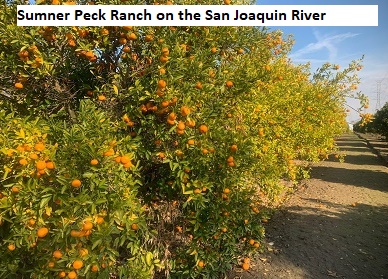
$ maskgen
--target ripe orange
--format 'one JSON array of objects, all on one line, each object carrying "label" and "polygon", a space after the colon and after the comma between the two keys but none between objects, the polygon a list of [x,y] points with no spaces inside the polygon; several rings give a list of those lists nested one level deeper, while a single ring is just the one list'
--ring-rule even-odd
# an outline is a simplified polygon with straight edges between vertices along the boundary
[{"label": "ripe orange", "polygon": [[168,100],[166,100],[162,102],[161,105],[164,109],[165,108],[169,106],[170,105],[170,101]]},{"label": "ripe orange", "polygon": [[133,27],[131,26],[123,26],[123,28],[122,26],[123,30],[128,31],[133,29]]},{"label": "ripe orange", "polygon": [[226,84],[227,87],[230,88],[234,86],[232,85],[234,85],[232,81],[227,81]]},{"label": "ripe orange", "polygon": [[54,169],[55,167],[54,163],[51,161],[47,161],[46,164],[46,168],[49,169]]},{"label": "ripe orange", "polygon": [[73,268],[77,270],[82,268],[83,266],[83,261],[81,260],[75,260],[72,265]]},{"label": "ripe orange", "polygon": [[167,56],[169,55],[169,49],[167,47],[163,47],[162,50],[162,55]]},{"label": "ripe orange", "polygon": [[208,132],[208,127],[205,125],[200,125],[199,128],[200,133],[204,134],[204,133]]},{"label": "ripe orange", "polygon": [[43,168],[42,170],[38,170],[37,173],[37,174],[42,175],[46,174],[45,170]]},{"label": "ripe orange", "polygon": [[98,98],[99,101],[105,101],[106,99],[107,98],[103,95],[99,95]]},{"label": "ripe orange", "polygon": [[89,221],[85,221],[82,227],[82,230],[85,231],[91,230],[93,227],[93,223]]},{"label": "ripe orange", "polygon": [[186,125],[183,123],[185,122],[179,121],[177,127],[178,129],[183,130],[184,130]]},{"label": "ripe orange", "polygon": [[211,51],[213,54],[217,52],[217,48],[216,47],[213,47],[212,46]]},{"label": "ripe orange", "polygon": [[138,225],[135,223],[134,222],[131,226],[131,229],[135,231],[139,229]]},{"label": "ripe orange", "polygon": [[48,264],[49,269],[50,268],[53,268],[55,266],[55,262],[50,261]]},{"label": "ripe orange", "polygon": [[68,278],[70,279],[74,279],[77,278],[77,273],[74,271],[70,271],[68,274]]},{"label": "ripe orange", "polygon": [[81,185],[82,184],[80,180],[76,179],[75,179],[71,182],[71,186],[77,188],[79,188]]},{"label": "ripe orange", "polygon": [[242,266],[243,271],[244,270],[248,270],[250,267],[249,263],[243,263]]},{"label": "ripe orange", "polygon": [[252,239],[250,239],[249,242],[249,244],[253,246],[255,243],[256,242]]},{"label": "ripe orange", "polygon": [[197,265],[199,265],[197,266],[201,268],[204,267],[204,261],[200,260]]},{"label": "ripe orange", "polygon": [[224,4],[226,5],[230,5],[231,1],[229,0],[224,0]]},{"label": "ripe orange", "polygon": [[40,238],[44,238],[48,233],[49,232],[48,228],[44,227],[40,228],[39,228],[37,232],[37,236]]},{"label": "ripe orange", "polygon": [[19,193],[20,190],[19,187],[15,186],[14,185],[11,189],[12,192],[16,194]]},{"label": "ripe orange", "polygon": [[173,112],[169,114],[168,117],[169,120],[175,120],[177,117],[175,113]]},{"label": "ripe orange", "polygon": [[16,246],[12,243],[7,246],[7,247],[9,251],[14,251],[16,248]]},{"label": "ripe orange", "polygon": [[190,114],[190,108],[189,108],[186,106],[182,106],[181,111],[180,111],[182,116],[188,116],[186,115]]},{"label": "ripe orange", "polygon": [[167,123],[170,125],[175,125],[175,121],[171,119],[167,119]]},{"label": "ripe orange", "polygon": [[126,164],[130,162],[130,158],[129,157],[124,155],[124,156],[121,157],[120,161],[122,164]]},{"label": "ripe orange", "polygon": [[38,161],[36,164],[36,168],[39,170],[44,170],[46,167],[46,162],[44,161]]},{"label": "ripe orange", "polygon": [[190,145],[194,145],[195,144],[195,140],[191,139],[189,139],[187,143]]},{"label": "ripe orange", "polygon": [[38,160],[38,155],[34,153],[32,153],[29,155],[30,159],[36,160],[37,158]]},{"label": "ripe orange", "polygon": [[23,158],[19,160],[19,164],[23,165],[23,166],[28,164],[28,161],[25,159]]},{"label": "ripe orange", "polygon": [[120,163],[121,161],[121,156],[116,157],[115,160],[114,158],[115,162]]},{"label": "ripe orange", "polygon": [[85,57],[89,59],[92,59],[95,55],[92,51],[88,51],[85,53]]},{"label": "ripe orange", "polygon": [[25,58],[29,56],[29,52],[26,50],[22,50],[24,51],[20,51],[18,54],[19,57],[21,58]]},{"label": "ripe orange", "polygon": [[199,194],[203,191],[201,189],[197,188],[194,190],[195,195],[196,194]]},{"label": "ripe orange", "polygon": [[170,100],[171,104],[171,105],[175,105],[178,100],[178,98],[176,97],[174,97]]},{"label": "ripe orange", "polygon": [[96,265],[92,265],[91,267],[91,271],[93,272],[97,272],[99,270],[98,265],[94,264]]},{"label": "ripe orange", "polygon": [[92,159],[90,162],[91,166],[92,164],[93,166],[98,164],[99,163],[97,159]]},{"label": "ripe orange", "polygon": [[63,255],[61,251],[59,250],[55,250],[53,253],[53,257],[57,259],[63,258],[62,257]]},{"label": "ripe orange", "polygon": [[30,226],[34,226],[36,222],[35,219],[31,219],[33,218],[29,219],[28,224]]},{"label": "ripe orange", "polygon": [[247,258],[247,257],[243,259],[243,263],[248,263],[249,265],[250,261],[250,258]]},{"label": "ripe orange", "polygon": [[100,31],[100,33],[102,36],[109,35],[109,30],[105,28],[102,28]]},{"label": "ripe orange", "polygon": [[153,36],[151,35],[146,35],[144,38],[144,39],[146,42],[150,42],[153,41]]},{"label": "ripe orange", "polygon": [[194,128],[195,126],[195,121],[190,119],[191,120],[187,120],[186,122],[186,126],[188,126],[190,128]]},{"label": "ripe orange", "polygon": [[201,88],[202,90],[202,86],[203,87],[201,82],[197,82],[195,86],[195,88],[200,90]]},{"label": "ripe orange", "polygon": [[25,151],[31,151],[31,149],[30,145],[26,144],[23,144],[23,147]]},{"label": "ripe orange", "polygon": [[82,257],[86,256],[87,254],[88,256],[88,249],[84,248],[80,248],[82,249],[79,249],[79,255]]},{"label": "ripe orange", "polygon": [[127,41],[125,38],[120,38],[119,40],[119,44],[124,45],[128,42]]},{"label": "ripe orange", "polygon": [[82,232],[75,230],[71,230],[70,235],[73,237],[82,237],[83,236]]},{"label": "ripe orange", "polygon": [[128,35],[127,36],[128,39],[133,41],[137,39],[137,35],[135,33],[131,33]]},{"label": "ripe orange", "polygon": [[14,84],[15,88],[18,89],[23,89],[23,87],[24,87],[22,83],[18,82]]},{"label": "ripe orange", "polygon": [[20,152],[21,152],[25,151],[24,147],[20,145],[19,146],[18,145],[16,149]]},{"label": "ripe orange", "polygon": [[165,56],[161,55],[163,56],[159,56],[161,57],[159,58],[160,62],[164,63],[168,62],[169,58]]},{"label": "ripe orange", "polygon": [[236,152],[238,148],[236,144],[233,144],[230,148],[230,149],[232,152]]},{"label": "ripe orange", "polygon": [[43,151],[45,149],[45,145],[42,143],[36,143],[34,147],[35,150],[38,151]]},{"label": "ripe orange", "polygon": [[62,271],[58,273],[59,278],[65,278],[66,277],[66,273],[63,271]]},{"label": "ripe orange", "polygon": [[104,222],[104,218],[100,216],[98,217],[97,218],[96,223],[99,224],[105,223]]},{"label": "ripe orange", "polygon": [[126,164],[123,164],[123,167],[127,169],[132,167],[134,165],[130,162]]},{"label": "ripe orange", "polygon": [[72,47],[76,46],[76,43],[74,39],[69,39],[67,42],[68,46]]},{"label": "ripe orange", "polygon": [[161,80],[158,81],[158,88],[163,89],[165,88],[167,84],[166,81],[161,79]]}]

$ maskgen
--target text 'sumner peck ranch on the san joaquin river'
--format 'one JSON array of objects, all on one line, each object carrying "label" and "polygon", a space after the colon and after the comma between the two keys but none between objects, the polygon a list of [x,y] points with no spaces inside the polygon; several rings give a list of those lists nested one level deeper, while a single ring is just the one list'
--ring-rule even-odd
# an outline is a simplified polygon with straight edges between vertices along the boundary
[{"label": "text 'sumner peck ranch on the san joaquin river'", "polygon": [[[262,23],[269,21],[286,21],[290,16],[293,21],[306,20],[324,20],[326,13],[321,13],[315,12],[311,13],[307,13],[302,10],[292,10],[290,14],[276,10],[273,12],[258,13],[250,12],[251,13],[241,12],[237,9],[233,12],[221,12],[223,13],[216,12],[210,9],[205,11],[204,15],[198,12],[192,13],[187,8],[175,14],[169,12],[164,14],[163,20],[204,20],[202,19],[211,21],[215,20],[230,21],[258,21]],[[98,12],[88,13],[80,9],[75,10],[73,14],[69,12],[26,12],[21,9],[18,12],[17,20],[37,20],[41,21],[56,20],[84,20],[89,21],[98,20],[103,21],[107,20],[114,21],[123,21],[127,20],[138,21],[144,21],[157,19],[161,19],[156,15],[149,12],[145,9],[140,12],[121,12],[117,9],[113,9],[108,12],[100,8]]]}]

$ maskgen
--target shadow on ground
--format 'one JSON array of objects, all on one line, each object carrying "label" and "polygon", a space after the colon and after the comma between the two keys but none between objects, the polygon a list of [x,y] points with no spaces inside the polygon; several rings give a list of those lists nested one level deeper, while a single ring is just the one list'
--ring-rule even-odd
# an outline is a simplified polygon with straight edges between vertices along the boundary
[{"label": "shadow on ground", "polygon": [[[278,211],[267,229],[267,236],[271,252],[265,252],[259,259],[255,268],[248,274],[242,276],[235,273],[233,278],[272,278],[344,278],[355,279],[378,278],[388,278],[388,244],[386,240],[388,236],[388,206],[371,206],[364,204],[341,206],[331,203],[311,200],[304,202],[313,203],[317,206],[307,207],[296,206],[288,208],[284,211]],[[340,211],[335,213],[333,209]]]},{"label": "shadow on ground", "polygon": [[[359,169],[351,169],[339,168],[328,166],[320,166],[316,167],[313,167],[311,173],[312,177],[315,177],[324,181],[334,183],[349,184],[354,186],[363,187],[367,187],[367,188],[381,191],[388,192],[388,173],[377,170],[370,170],[361,168]],[[385,184],[381,183],[385,181]],[[367,180],[364,178],[369,178]]]},{"label": "shadow on ground", "polygon": [[332,278],[355,279],[376,279],[388,278],[388,169],[382,165],[382,161],[368,148],[367,144],[354,135],[347,135],[338,140],[338,144],[342,152],[346,152],[345,163],[341,163],[335,158],[315,164],[312,169],[312,178],[298,188],[289,201],[279,210],[273,216],[266,229],[267,234],[266,243],[263,252],[253,261],[252,269],[247,272],[242,272],[238,267],[224,278],[260,279],[265,278],[310,279]]}]

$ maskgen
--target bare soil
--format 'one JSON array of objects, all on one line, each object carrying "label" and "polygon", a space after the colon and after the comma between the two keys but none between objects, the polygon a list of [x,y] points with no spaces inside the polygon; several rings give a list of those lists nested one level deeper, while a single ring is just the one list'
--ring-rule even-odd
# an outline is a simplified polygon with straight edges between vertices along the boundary
[{"label": "bare soil", "polygon": [[334,158],[312,165],[311,179],[301,183],[285,204],[280,207],[267,225],[267,232],[266,243],[263,253],[253,260],[249,271],[244,272],[238,267],[225,278],[231,279],[290,278],[288,279],[311,278],[317,279],[332,278],[361,279],[388,278],[388,169],[382,159],[377,156],[366,142],[353,134],[347,134],[338,139],[337,144],[346,155],[344,164]]}]

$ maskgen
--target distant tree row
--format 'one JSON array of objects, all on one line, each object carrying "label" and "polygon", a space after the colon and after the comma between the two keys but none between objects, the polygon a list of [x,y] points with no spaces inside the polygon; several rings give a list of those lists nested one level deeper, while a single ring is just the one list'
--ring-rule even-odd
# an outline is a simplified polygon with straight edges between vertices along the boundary
[{"label": "distant tree row", "polygon": [[363,122],[363,120],[361,120],[354,125],[354,131],[358,132],[362,132],[377,133],[382,135],[388,138],[388,101],[383,107],[374,114],[372,119],[371,122],[367,123]]}]

